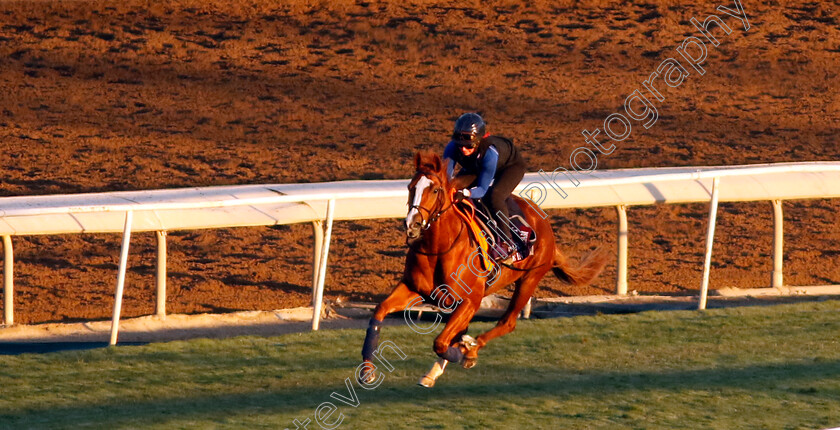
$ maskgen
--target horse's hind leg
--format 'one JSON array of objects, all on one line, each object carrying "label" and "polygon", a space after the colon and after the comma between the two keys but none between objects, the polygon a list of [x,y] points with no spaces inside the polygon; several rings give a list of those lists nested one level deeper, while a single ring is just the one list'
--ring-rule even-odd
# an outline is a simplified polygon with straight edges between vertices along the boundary
[{"label": "horse's hind leg", "polygon": [[370,320],[362,350],[362,357],[365,364],[365,370],[360,373],[360,380],[365,383],[369,383],[375,380],[376,375],[375,370],[375,366],[372,362],[373,356],[378,346],[379,340],[379,335],[382,322],[387,315],[393,312],[404,310],[412,301],[420,296],[408,288],[406,284],[401,282],[391,293],[387,298],[376,307],[373,317]]},{"label": "horse's hind leg", "polygon": [[[436,381],[436,379],[442,375],[449,361],[443,358],[439,358],[432,366],[428,373],[421,378],[418,384],[424,387],[429,388],[433,387]],[[460,343],[463,336],[467,334],[468,326],[454,336],[450,341],[450,346],[455,347],[460,347],[459,343]]]},{"label": "horse's hind leg", "polygon": [[467,347],[467,352],[465,355],[465,362],[474,365],[477,359],[478,351],[487,344],[486,343],[495,338],[509,333],[514,330],[517,318],[532,296],[539,282],[548,270],[541,270],[529,272],[517,281],[511,302],[496,326],[476,338],[477,345],[472,348]]},{"label": "horse's hind leg", "polygon": [[425,375],[419,380],[418,385],[422,386],[426,388],[430,388],[434,386],[437,378],[439,378],[443,373],[448,362],[445,358],[440,358],[436,360],[429,372]]}]

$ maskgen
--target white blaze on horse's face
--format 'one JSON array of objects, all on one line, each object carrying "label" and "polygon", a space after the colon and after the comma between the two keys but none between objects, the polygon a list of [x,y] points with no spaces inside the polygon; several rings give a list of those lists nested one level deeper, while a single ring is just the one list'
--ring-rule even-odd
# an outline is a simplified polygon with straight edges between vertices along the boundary
[{"label": "white blaze on horse's face", "polygon": [[[414,198],[407,216],[405,220],[405,227],[410,230],[413,223],[413,219],[417,216],[419,212],[418,207],[422,199],[425,189],[432,185],[432,181],[425,176],[421,176],[415,185],[414,190]],[[425,224],[425,219],[420,222]],[[425,225],[421,225],[421,227],[425,227]]]}]

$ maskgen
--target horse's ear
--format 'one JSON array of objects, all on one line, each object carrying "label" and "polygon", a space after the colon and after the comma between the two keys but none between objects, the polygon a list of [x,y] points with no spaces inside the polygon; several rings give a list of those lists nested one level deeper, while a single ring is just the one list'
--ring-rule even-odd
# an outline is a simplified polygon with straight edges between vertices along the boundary
[{"label": "horse's ear", "polygon": [[415,170],[419,170],[420,167],[422,162],[422,156],[421,152],[417,152],[415,155],[414,159],[415,165]]},{"label": "horse's ear", "polygon": [[432,163],[434,167],[435,172],[441,172],[443,164],[442,160],[439,155],[435,153],[432,158]]}]

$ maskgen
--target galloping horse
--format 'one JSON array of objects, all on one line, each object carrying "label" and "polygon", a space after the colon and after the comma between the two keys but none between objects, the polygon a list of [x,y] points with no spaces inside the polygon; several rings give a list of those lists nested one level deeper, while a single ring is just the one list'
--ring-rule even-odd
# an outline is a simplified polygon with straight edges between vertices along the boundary
[{"label": "galloping horse", "polygon": [[[420,302],[435,303],[442,309],[450,312],[450,317],[444,328],[434,341],[434,351],[441,359],[436,362],[429,374],[421,379],[420,385],[431,387],[448,361],[459,363],[468,368],[475,365],[478,352],[492,339],[514,330],[519,313],[527,304],[541,279],[551,268],[560,280],[573,285],[588,285],[602,270],[606,262],[606,254],[600,250],[591,254],[577,266],[571,265],[555,246],[554,236],[550,223],[523,199],[513,196],[524,212],[527,222],[534,228],[536,239],[532,254],[526,258],[509,266],[501,266],[491,275],[490,268],[478,269],[469,261],[478,255],[475,241],[470,238],[469,225],[453,210],[455,189],[449,179],[443,162],[437,154],[417,153],[415,157],[416,172],[409,184],[409,211],[405,221],[408,249],[403,277],[388,297],[376,307],[368,329],[362,353],[364,362],[359,380],[369,383],[376,378],[372,357],[377,347],[381,322],[390,313],[403,310]],[[495,327],[474,339],[465,335],[470,322],[479,307],[483,297],[493,293],[514,282],[515,288],[509,306]]]}]

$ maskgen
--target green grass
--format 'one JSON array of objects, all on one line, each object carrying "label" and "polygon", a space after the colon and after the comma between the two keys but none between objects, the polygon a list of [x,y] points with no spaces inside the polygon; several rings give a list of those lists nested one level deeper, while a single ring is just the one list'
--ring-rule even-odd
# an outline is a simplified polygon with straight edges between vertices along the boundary
[{"label": "green grass", "polygon": [[[435,359],[431,349],[433,335],[419,335],[404,327],[384,327],[382,339],[394,341],[407,355],[375,390],[364,390],[353,382],[360,404],[356,409],[329,398],[332,392],[348,395],[343,379],[353,376],[364,334],[361,330],[326,331],[268,338],[246,337],[224,340],[197,340],[86,351],[0,357],[0,428],[294,428],[293,419],[312,418],[319,404],[332,400],[344,416],[340,429],[537,428],[688,428],[753,429],[816,428],[840,425],[840,350],[835,336],[840,332],[840,302],[826,302],[703,311],[660,312],[520,322],[517,331],[488,345],[473,370],[452,366],[433,389],[427,390],[414,385]],[[473,335],[491,326],[484,322],[471,327]],[[313,421],[308,428],[320,429]]]}]

